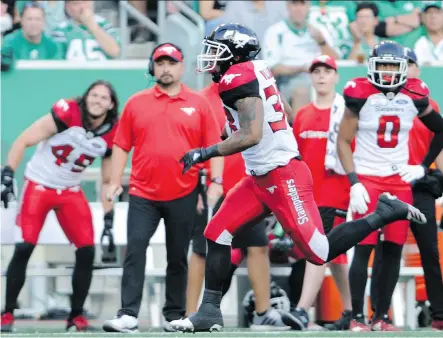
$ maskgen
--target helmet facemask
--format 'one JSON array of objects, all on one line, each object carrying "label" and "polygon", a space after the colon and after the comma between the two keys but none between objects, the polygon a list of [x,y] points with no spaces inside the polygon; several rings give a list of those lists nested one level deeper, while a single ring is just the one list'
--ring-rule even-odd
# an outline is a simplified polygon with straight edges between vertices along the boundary
[{"label": "helmet facemask", "polygon": [[202,41],[203,47],[201,54],[197,56],[197,71],[201,73],[204,72],[213,72],[218,62],[223,61],[227,61],[233,58],[233,55],[227,45],[211,40],[205,39]]},{"label": "helmet facemask", "polygon": [[[368,80],[377,87],[389,89],[393,89],[398,87],[404,84],[407,80],[408,65],[406,59],[395,57],[387,57],[384,56],[380,57],[370,57],[368,61]],[[398,65],[398,70],[377,70],[377,66],[381,64],[393,64]]]}]

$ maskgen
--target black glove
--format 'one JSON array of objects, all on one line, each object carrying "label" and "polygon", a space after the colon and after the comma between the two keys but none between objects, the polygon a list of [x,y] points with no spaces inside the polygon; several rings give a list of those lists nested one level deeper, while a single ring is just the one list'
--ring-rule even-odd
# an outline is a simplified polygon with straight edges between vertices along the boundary
[{"label": "black glove", "polygon": [[287,236],[282,237],[284,238],[276,238],[271,240],[270,243],[272,249],[281,252],[287,252],[291,250],[293,246],[293,242],[291,238]]},{"label": "black glove", "polygon": [[204,162],[208,160],[213,157],[220,156],[220,154],[216,145],[206,148],[199,148],[193,149],[188,152],[181,158],[179,162],[185,164],[182,172],[183,174],[190,169],[193,165]]},{"label": "black glove", "polygon": [[15,200],[15,196],[13,188],[14,171],[10,166],[6,166],[2,169],[1,174],[1,200],[4,204],[4,208],[8,208],[8,204],[10,200]]},{"label": "black glove", "polygon": [[412,186],[414,192],[420,191],[423,192],[427,192],[437,199],[442,195],[443,191],[443,176],[440,170],[433,170],[431,169],[424,177],[414,182]]},{"label": "black glove", "polygon": [[[112,228],[113,228],[114,213],[113,209],[104,215],[104,228],[102,232],[101,238],[102,250],[102,263],[113,263],[117,261],[115,246],[113,236]],[[108,240],[108,244],[107,247],[103,244],[105,236]]]}]

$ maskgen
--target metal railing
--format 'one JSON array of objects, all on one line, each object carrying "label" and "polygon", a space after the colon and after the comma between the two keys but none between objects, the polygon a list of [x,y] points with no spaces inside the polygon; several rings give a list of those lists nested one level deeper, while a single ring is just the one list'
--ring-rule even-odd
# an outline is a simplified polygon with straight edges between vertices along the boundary
[{"label": "metal railing", "polygon": [[[158,42],[162,31],[162,25],[166,16],[166,6],[164,1],[158,1],[159,10],[158,15],[160,12],[163,17],[157,24],[147,17],[141,13],[135,8],[127,1],[121,0],[119,3],[119,20],[120,30],[121,52],[120,58],[124,59],[126,56],[126,50],[129,43],[128,39],[129,35],[128,28],[128,19],[130,16],[137,20],[139,24],[140,24],[156,35]],[[160,11],[160,7],[164,7],[162,11]]]},{"label": "metal railing", "polygon": [[[167,14],[167,1],[158,1],[157,16],[157,24],[141,13],[126,0],[119,1],[119,22],[120,30],[121,52],[120,58],[124,60],[127,56],[127,47],[130,43],[129,36],[128,18],[131,17],[135,19],[142,26],[146,28],[156,36],[156,42],[160,43],[165,41],[164,35],[164,31]],[[199,36],[203,38],[205,30],[205,22],[203,18],[185,3],[182,1],[170,1],[178,10],[180,16],[184,19],[196,26]],[[203,76],[199,76],[196,80],[196,89],[203,89],[205,80]]]},{"label": "metal railing", "polygon": [[205,22],[203,18],[191,8],[187,5],[181,1],[172,1],[172,2],[180,11],[181,12],[191,19],[197,26],[199,28],[199,32],[202,38],[204,34],[205,30]]}]

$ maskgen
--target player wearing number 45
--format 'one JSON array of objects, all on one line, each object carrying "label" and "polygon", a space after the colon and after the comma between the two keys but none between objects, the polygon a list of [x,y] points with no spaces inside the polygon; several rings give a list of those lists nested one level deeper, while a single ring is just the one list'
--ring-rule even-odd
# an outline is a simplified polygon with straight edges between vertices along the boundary
[{"label": "player wearing number 45", "polygon": [[[407,78],[408,68],[407,50],[397,42],[385,41],[375,46],[368,61],[368,78],[355,78],[345,86],[344,95],[346,109],[338,133],[338,151],[341,162],[351,184],[350,205],[354,219],[360,219],[376,208],[377,200],[383,192],[389,192],[408,204],[413,202],[410,183],[423,177],[443,147],[443,118],[430,106],[429,91],[425,83],[416,78]],[[407,238],[409,220],[388,224],[383,230],[383,241],[382,245],[383,257],[380,273],[383,278],[383,288],[378,289],[375,317],[372,322],[372,331],[393,331],[398,330],[389,323],[388,312],[392,295],[398,279],[402,248]],[[370,330],[364,326],[363,307],[363,295],[367,278],[367,259],[378,238],[378,232],[373,232],[356,246],[353,260],[350,271],[350,282],[353,304],[354,320],[351,324],[351,330]],[[409,153],[408,148],[409,132],[417,115],[424,125],[434,133],[429,149],[420,165],[408,165]],[[351,149],[351,143],[355,136],[356,141],[354,154]]]},{"label": "player wearing number 45", "polygon": [[[106,191],[110,178],[112,141],[115,133],[118,116],[118,103],[115,91],[111,84],[103,81],[95,81],[87,90],[82,97],[75,100],[60,100],[52,106],[52,111],[35,122],[18,137],[8,153],[7,164],[1,172],[1,200],[7,208],[9,202],[14,199],[13,182],[14,171],[19,167],[26,148],[39,144],[36,151],[26,167],[24,184],[18,208],[17,224],[21,230],[21,238],[17,244],[7,271],[5,310],[1,317],[1,332],[11,331],[14,320],[13,312],[17,305],[17,299],[25,281],[27,263],[38,241],[39,234],[49,211],[54,210],[57,218],[66,236],[76,247],[76,260],[72,278],[71,313],[68,318],[67,329],[81,331],[90,329],[87,319],[83,315],[83,306],[91,284],[94,256],[94,238],[92,217],[88,202],[80,186],[83,171],[98,157],[102,157],[102,191]],[[113,210],[111,203],[103,196],[102,200],[104,211],[104,228],[102,236],[112,237]]]},{"label": "player wearing number 45", "polygon": [[[260,45],[256,34],[245,26],[238,24],[219,25],[211,34],[203,40],[204,50],[197,60],[199,71],[211,71],[214,82],[219,82],[219,92],[228,116],[228,135],[225,140],[206,148],[194,149],[183,155],[184,173],[196,164],[217,156],[224,156],[241,152],[249,175],[245,177],[232,188],[218,211],[208,224],[204,232],[208,245],[205,274],[205,289],[201,306],[197,312],[184,319],[172,321],[170,326],[182,331],[220,330],[224,326],[220,306],[223,285],[229,275],[231,259],[230,248],[233,237],[243,225],[262,218],[272,212],[293,241],[297,259],[305,259],[314,264],[322,265],[348,250],[372,232],[396,220],[413,219],[423,224],[425,217],[419,210],[387,194],[381,196],[374,212],[365,218],[340,224],[325,235],[319,211],[314,200],[311,174],[307,166],[300,158],[296,141],[286,118],[287,103],[281,97],[272,74],[265,61],[255,59],[260,50]],[[299,311],[283,312],[271,308],[260,315],[269,323],[279,320],[297,330],[304,330],[306,319]]]},{"label": "player wearing number 45", "polygon": [[99,61],[118,57],[120,53],[119,38],[117,31],[106,19],[94,14],[93,9],[94,1],[65,0],[65,12],[68,19],[58,25],[52,34],[54,40],[60,44],[64,58],[70,61]]}]

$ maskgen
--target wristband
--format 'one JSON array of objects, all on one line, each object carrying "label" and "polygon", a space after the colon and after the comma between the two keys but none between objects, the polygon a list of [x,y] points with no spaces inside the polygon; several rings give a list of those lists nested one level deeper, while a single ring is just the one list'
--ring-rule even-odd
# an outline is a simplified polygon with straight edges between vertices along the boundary
[{"label": "wristband", "polygon": [[359,183],[359,180],[357,174],[354,172],[350,172],[352,173],[348,173],[347,176],[350,182],[351,186],[352,186],[357,183]]}]

